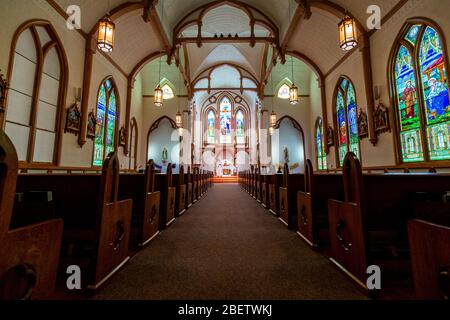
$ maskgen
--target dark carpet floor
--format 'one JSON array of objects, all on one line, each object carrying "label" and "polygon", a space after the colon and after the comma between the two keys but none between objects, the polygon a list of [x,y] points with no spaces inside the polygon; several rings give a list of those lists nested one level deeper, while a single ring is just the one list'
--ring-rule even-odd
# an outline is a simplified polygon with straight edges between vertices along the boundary
[{"label": "dark carpet floor", "polygon": [[363,295],[355,288],[353,284],[331,265],[325,257],[312,251],[294,232],[290,231],[236,184],[217,184],[198,202],[136,256],[95,295],[93,299],[267,299],[364,299]]}]

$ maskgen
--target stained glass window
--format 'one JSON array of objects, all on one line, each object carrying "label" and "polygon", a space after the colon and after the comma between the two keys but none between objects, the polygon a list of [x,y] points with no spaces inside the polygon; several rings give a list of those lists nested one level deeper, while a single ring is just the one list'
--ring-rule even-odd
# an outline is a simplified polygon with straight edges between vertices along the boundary
[{"label": "stained glass window", "polygon": [[169,100],[174,98],[175,96],[172,88],[167,84],[166,84],[162,86],[163,96],[164,100]]},{"label": "stained glass window", "polygon": [[348,79],[342,78],[337,86],[336,105],[336,117],[339,142],[338,143],[338,154],[340,166],[342,166],[347,152],[351,151],[358,157],[360,157],[359,138],[357,119],[358,109],[353,85]]},{"label": "stained glass window", "polygon": [[96,127],[95,132],[93,166],[102,166],[104,160],[109,153],[115,151],[115,136],[117,116],[117,105],[115,88],[110,80],[108,79],[101,84],[97,101]]},{"label": "stained glass window", "polygon": [[244,117],[244,113],[241,111],[243,110],[238,110],[236,114],[236,143],[239,144],[244,144],[245,142],[245,130]]},{"label": "stained glass window", "polygon": [[[407,29],[404,37],[401,41],[396,55],[394,81],[397,98],[397,108],[399,116],[399,126],[402,160],[404,162],[419,162],[427,160],[450,160],[450,110],[448,80],[442,39],[436,29],[430,26],[416,24]],[[428,150],[428,158],[424,150]]]},{"label": "stained glass window", "polygon": [[323,124],[321,119],[319,119],[316,124],[316,150],[317,156],[318,170],[326,170],[327,168],[327,156],[325,150],[325,143],[323,137]]},{"label": "stained glass window", "polygon": [[208,113],[207,120],[207,143],[210,144],[214,144],[215,142],[215,115],[214,111],[210,110]]},{"label": "stained glass window", "polygon": [[287,84],[283,84],[278,91],[278,98],[283,99],[289,99],[290,97],[290,88]]},{"label": "stained glass window", "polygon": [[227,97],[225,97],[221,100],[220,105],[220,143],[225,144],[232,144],[231,123],[232,113],[231,108],[232,108],[230,99]]}]

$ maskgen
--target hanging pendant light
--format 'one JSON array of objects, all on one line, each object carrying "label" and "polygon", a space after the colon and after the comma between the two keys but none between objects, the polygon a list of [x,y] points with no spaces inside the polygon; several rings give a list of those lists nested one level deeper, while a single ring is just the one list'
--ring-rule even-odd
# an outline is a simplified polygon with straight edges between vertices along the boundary
[{"label": "hanging pendant light", "polygon": [[162,107],[163,105],[163,91],[160,86],[159,84],[155,89],[154,92],[154,103],[156,107]]},{"label": "hanging pendant light", "polygon": [[274,127],[270,126],[272,127],[269,127],[269,132],[270,136],[273,136],[275,130]]},{"label": "hanging pendant light", "polygon": [[100,50],[104,52],[110,53],[113,51],[114,47],[114,41],[115,25],[110,19],[109,15],[106,15],[105,17],[100,20],[98,24],[97,45]]},{"label": "hanging pendant light", "polygon": [[276,125],[277,119],[277,115],[273,110],[272,113],[270,115],[270,126],[273,127]]},{"label": "hanging pendant light", "polygon": [[178,111],[176,115],[176,123],[177,127],[182,127],[182,115],[180,111]]},{"label": "hanging pendant light", "polygon": [[160,56],[159,67],[159,75],[158,86],[155,88],[154,93],[154,103],[156,107],[163,107],[164,97],[163,91],[160,85],[161,79],[161,58]]},{"label": "hanging pendant light", "polygon": [[[271,103],[272,109],[272,111],[269,118],[270,126],[270,127],[274,127],[276,125],[277,119],[277,115],[274,110],[274,106],[273,102],[274,98],[272,97]],[[271,73],[271,88],[272,92],[274,91],[273,86],[273,77]]]},{"label": "hanging pendant light", "polygon": [[347,51],[351,50],[357,46],[358,44],[356,30],[356,23],[355,19],[354,19],[348,15],[346,15],[341,22],[340,22],[338,26],[340,38],[340,48],[345,51]]},{"label": "hanging pendant light", "polygon": [[291,87],[290,88],[290,94],[289,98],[290,104],[295,105],[299,102],[298,92],[298,88],[295,84],[294,73],[294,59],[292,55],[291,57],[291,61],[292,75],[292,79],[293,83]]}]

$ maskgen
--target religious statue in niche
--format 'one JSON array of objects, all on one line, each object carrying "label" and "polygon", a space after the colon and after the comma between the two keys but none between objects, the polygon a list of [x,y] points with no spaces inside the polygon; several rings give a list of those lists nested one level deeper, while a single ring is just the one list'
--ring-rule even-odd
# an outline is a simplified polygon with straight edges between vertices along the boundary
[{"label": "religious statue in niche", "polygon": [[284,158],[284,162],[285,164],[289,164],[289,151],[287,147],[285,147],[283,151]]},{"label": "religious statue in niche", "polygon": [[329,125],[328,124],[327,131],[327,146],[330,147],[334,146],[334,132],[333,128]]},{"label": "religious statue in niche", "polygon": [[364,111],[360,109],[359,112],[359,114],[357,119],[359,138],[362,139],[367,138],[369,134],[368,129],[368,120],[367,115]]},{"label": "religious statue in niche", "polygon": [[93,111],[91,111],[88,116],[87,131],[87,137],[91,139],[95,139],[96,133],[97,124],[96,117]]},{"label": "religious statue in niche", "polygon": [[80,131],[81,119],[81,114],[79,110],[77,102],[76,104],[75,102],[72,106],[67,109],[66,114],[65,128],[64,131],[66,133],[68,132],[73,134],[78,135],[79,131]]},{"label": "religious statue in niche", "polygon": [[374,112],[375,131],[378,135],[385,132],[390,132],[389,110],[387,107],[386,107],[380,102],[377,106]]},{"label": "religious statue in niche", "polygon": [[168,161],[168,152],[167,148],[164,147],[162,153],[162,161],[163,165],[167,165]]},{"label": "religious statue in niche", "polygon": [[125,127],[122,126],[119,131],[119,146],[125,147],[126,143],[126,136]]}]

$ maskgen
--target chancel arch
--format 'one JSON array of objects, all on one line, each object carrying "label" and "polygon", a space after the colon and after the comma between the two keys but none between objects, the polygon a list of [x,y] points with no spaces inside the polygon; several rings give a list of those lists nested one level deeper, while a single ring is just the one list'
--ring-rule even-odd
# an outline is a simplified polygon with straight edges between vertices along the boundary
[{"label": "chancel arch", "polygon": [[166,172],[168,164],[172,164],[174,172],[178,172],[180,163],[180,138],[175,121],[169,117],[163,116],[155,121],[151,126],[148,132],[147,141],[147,160],[153,160],[157,169]]},{"label": "chancel arch", "polygon": [[293,118],[289,116],[284,116],[279,119],[274,127],[275,131],[271,137],[272,155],[272,165],[276,171],[283,170],[285,164],[288,164],[291,173],[300,173],[304,172],[306,157],[305,138],[305,134],[300,124]]},{"label": "chancel arch", "polygon": [[68,70],[67,59],[61,42],[55,30],[49,21],[41,20],[31,20],[23,24],[17,29],[12,42],[8,77],[10,81],[5,126],[5,130],[13,142],[17,150],[19,161],[30,166],[41,163],[55,165],[59,165],[62,139],[62,130],[61,125],[63,121],[68,79]]},{"label": "chancel arch", "polygon": [[425,19],[410,19],[403,27],[391,54],[389,74],[392,94],[392,102],[395,107],[396,127],[396,141],[398,153],[398,163],[432,162],[446,160],[450,160],[450,111],[448,77],[448,58],[445,39],[439,26],[431,20]]}]

